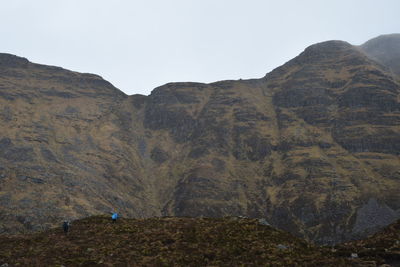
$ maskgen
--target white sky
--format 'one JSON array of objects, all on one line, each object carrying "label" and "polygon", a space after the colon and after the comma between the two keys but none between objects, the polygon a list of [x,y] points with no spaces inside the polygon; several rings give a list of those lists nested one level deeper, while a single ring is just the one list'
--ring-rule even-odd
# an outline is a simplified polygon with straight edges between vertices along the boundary
[{"label": "white sky", "polygon": [[211,82],[228,79],[251,78],[259,78],[297,55],[311,44],[332,39],[344,40],[357,45],[381,34],[400,33],[400,0],[394,0],[184,0],[0,0],[0,52],[14,54],[28,58],[32,62],[58,66],[76,71],[94,73],[100,75],[128,94],[138,93],[147,95],[156,87],[169,82],[189,81],[198,82]]}]

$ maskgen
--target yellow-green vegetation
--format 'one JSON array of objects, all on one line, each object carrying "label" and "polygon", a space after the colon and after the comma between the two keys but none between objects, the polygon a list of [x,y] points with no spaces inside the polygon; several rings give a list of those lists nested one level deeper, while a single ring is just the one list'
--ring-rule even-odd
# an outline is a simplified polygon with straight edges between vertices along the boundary
[{"label": "yellow-green vegetation", "polygon": [[351,260],[346,257],[334,257],[330,250],[314,246],[285,232],[260,224],[258,220],[234,217],[230,217],[218,219],[202,218],[176,218],[172,217],[141,219],[120,219],[113,224],[108,216],[95,216],[72,222],[69,234],[64,234],[61,228],[24,236],[18,236],[0,237],[0,265],[6,263],[12,266],[158,266],[348,266],[361,264],[360,260]]}]

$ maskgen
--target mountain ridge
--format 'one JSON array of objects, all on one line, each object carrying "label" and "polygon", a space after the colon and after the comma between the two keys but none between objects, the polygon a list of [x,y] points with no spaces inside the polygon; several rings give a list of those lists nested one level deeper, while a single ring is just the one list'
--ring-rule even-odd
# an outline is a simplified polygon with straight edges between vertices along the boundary
[{"label": "mountain ridge", "polygon": [[[259,79],[220,81],[212,83],[169,83],[156,88],[149,96],[137,95],[128,96],[97,76],[77,73],[18,60],[21,64],[12,63],[15,58],[8,56],[10,63],[0,63],[0,116],[3,133],[0,139],[0,204],[1,232],[28,231],[46,228],[66,217],[79,218],[116,209],[130,217],[142,218],[154,216],[245,216],[267,219],[271,224],[319,243],[334,243],[365,235],[398,219],[400,215],[399,190],[399,124],[400,120],[399,85],[396,78],[358,48],[342,41],[327,41],[309,47],[297,57]],[[369,217],[374,218],[370,224],[362,223]]]}]

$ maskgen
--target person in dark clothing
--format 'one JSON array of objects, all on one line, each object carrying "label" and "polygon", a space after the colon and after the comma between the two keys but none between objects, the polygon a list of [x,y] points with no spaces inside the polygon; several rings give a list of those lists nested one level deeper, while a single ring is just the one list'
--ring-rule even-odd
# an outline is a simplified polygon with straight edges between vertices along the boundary
[{"label": "person in dark clothing", "polygon": [[67,234],[69,230],[69,222],[68,221],[64,221],[63,224],[63,229],[65,234]]}]

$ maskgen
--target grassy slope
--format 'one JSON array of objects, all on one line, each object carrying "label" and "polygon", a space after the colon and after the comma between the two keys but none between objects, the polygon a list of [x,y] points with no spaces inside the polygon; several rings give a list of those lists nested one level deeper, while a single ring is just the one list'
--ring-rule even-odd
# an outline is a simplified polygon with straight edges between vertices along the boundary
[{"label": "grassy slope", "polygon": [[[70,234],[64,235],[61,228],[26,236],[0,237],[0,264],[7,263],[12,265],[29,266],[87,266],[91,265],[110,266],[169,266],[173,265],[184,266],[251,266],[274,265],[291,266],[296,265],[306,266],[358,265],[358,261],[345,258],[334,258],[331,252],[311,245],[285,232],[260,224],[254,219],[234,218],[213,219],[205,218],[175,218],[171,217],[143,219],[120,219],[116,224],[112,224],[109,218],[104,216],[97,216],[76,221],[72,224]],[[278,248],[283,245],[287,248]]]}]

